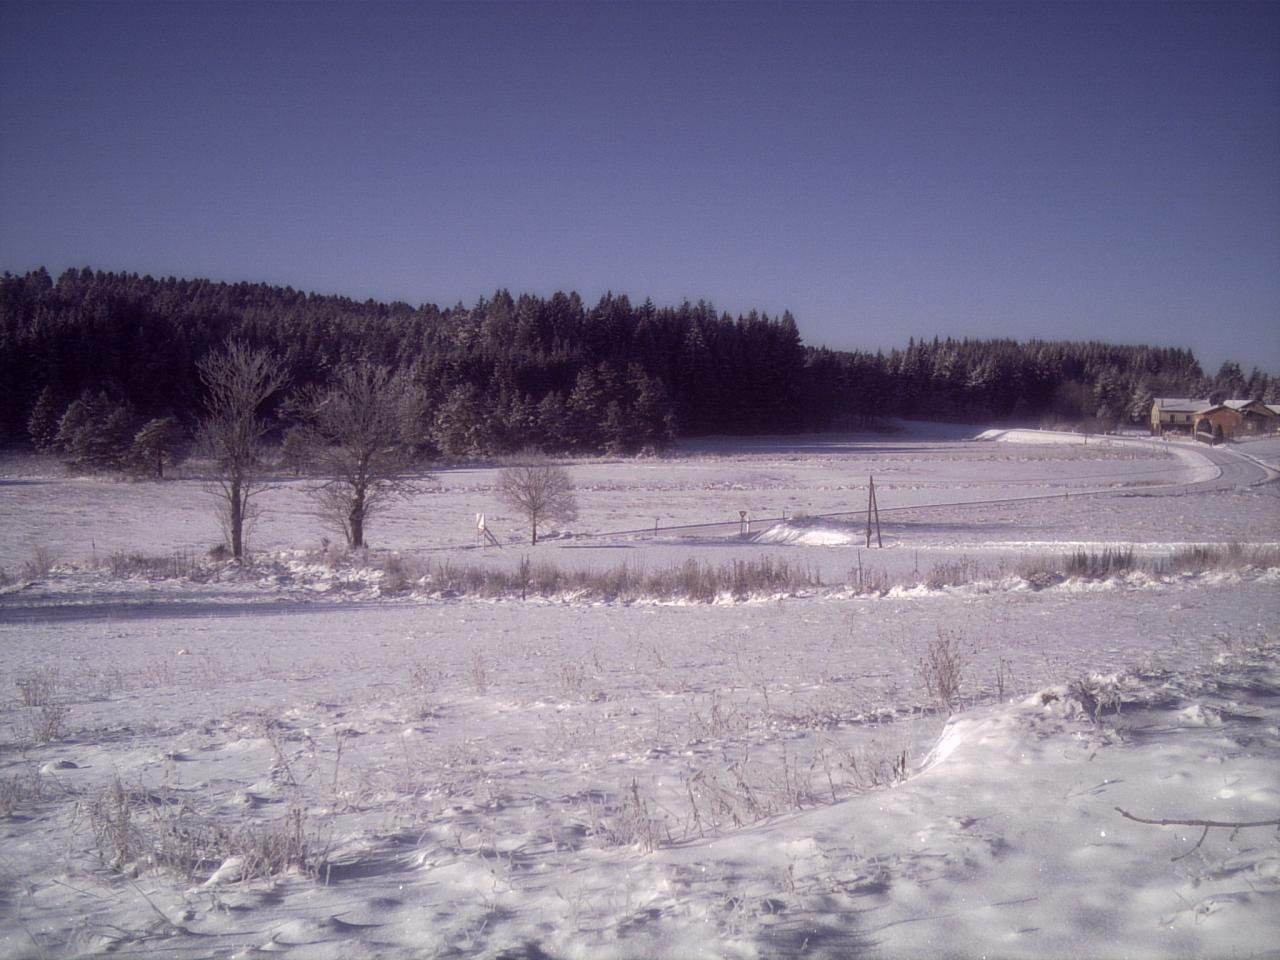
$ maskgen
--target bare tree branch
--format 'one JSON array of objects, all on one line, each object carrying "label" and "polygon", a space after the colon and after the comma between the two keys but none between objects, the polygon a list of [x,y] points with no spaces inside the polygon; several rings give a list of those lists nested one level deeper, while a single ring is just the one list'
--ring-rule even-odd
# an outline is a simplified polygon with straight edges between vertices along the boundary
[{"label": "bare tree branch", "polygon": [[1126,818],[1140,823],[1165,826],[1170,825],[1178,825],[1231,828],[1243,828],[1267,826],[1280,826],[1280,819],[1276,819],[1257,821],[1228,821],[1197,819],[1149,819],[1136,816],[1117,806],[1114,809]]},{"label": "bare tree branch", "polygon": [[1139,817],[1117,806],[1113,808],[1124,817],[1132,821],[1144,824],[1166,826],[1174,825],[1197,826],[1203,827],[1202,833],[1194,846],[1184,853],[1170,859],[1175,862],[1188,856],[1202,845],[1211,828],[1218,827],[1232,829],[1271,826],[1280,826],[1280,819],[1256,821],[1229,821],[1188,818],[1184,819],[1172,818],[1154,819]]}]

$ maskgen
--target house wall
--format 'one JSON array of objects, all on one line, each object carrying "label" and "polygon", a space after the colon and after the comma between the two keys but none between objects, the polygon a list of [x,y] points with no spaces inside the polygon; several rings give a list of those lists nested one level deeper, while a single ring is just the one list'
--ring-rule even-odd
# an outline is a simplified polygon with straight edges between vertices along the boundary
[{"label": "house wall", "polygon": [[[1206,432],[1216,432],[1219,427],[1224,439],[1232,439],[1239,430],[1244,418],[1239,412],[1228,408],[1219,408],[1195,416],[1194,429],[1195,433]],[[1207,422],[1208,428],[1201,425]]]},{"label": "house wall", "polygon": [[1151,414],[1151,424],[1153,432],[1163,432],[1167,430],[1177,430],[1189,432],[1192,430],[1194,414],[1166,410],[1153,406]]}]

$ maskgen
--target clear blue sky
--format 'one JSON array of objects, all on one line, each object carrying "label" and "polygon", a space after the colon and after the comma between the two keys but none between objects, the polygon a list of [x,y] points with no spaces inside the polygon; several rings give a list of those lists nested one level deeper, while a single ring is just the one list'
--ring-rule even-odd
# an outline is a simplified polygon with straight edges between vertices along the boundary
[{"label": "clear blue sky", "polygon": [[1191,346],[1210,373],[1225,357],[1280,373],[1280,4],[674,4],[1,3],[0,12],[0,270],[71,266],[288,284],[302,289],[413,302],[469,303],[503,285],[516,293],[577,289],[590,304],[608,289],[665,304],[704,297],[729,312],[793,310],[807,343],[872,350],[905,343],[909,335],[1089,338]]}]

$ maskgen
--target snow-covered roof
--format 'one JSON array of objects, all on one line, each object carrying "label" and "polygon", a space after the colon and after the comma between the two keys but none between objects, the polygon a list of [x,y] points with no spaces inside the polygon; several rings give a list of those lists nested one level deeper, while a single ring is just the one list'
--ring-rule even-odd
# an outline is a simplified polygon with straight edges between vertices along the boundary
[{"label": "snow-covered roof", "polygon": [[1196,413],[1211,406],[1209,399],[1175,398],[1155,398],[1153,403],[1161,412],[1180,413]]},{"label": "snow-covered roof", "polygon": [[1155,407],[1163,413],[1202,413],[1223,407],[1240,412],[1255,401],[1246,399],[1231,399],[1225,400],[1218,404],[1211,403],[1210,399],[1180,398],[1155,398],[1153,402]]}]

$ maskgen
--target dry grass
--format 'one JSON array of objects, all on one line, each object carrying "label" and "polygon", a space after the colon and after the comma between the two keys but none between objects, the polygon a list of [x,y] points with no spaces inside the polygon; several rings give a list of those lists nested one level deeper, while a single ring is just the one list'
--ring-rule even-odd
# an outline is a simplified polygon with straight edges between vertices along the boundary
[{"label": "dry grass", "polygon": [[18,809],[45,798],[49,793],[46,783],[35,766],[31,766],[21,772],[0,777],[0,818],[7,818],[13,815]]},{"label": "dry grass", "polygon": [[599,839],[603,846],[612,847],[638,846],[647,853],[655,850],[665,842],[671,842],[673,838],[664,818],[657,816],[652,812],[650,801],[642,792],[638,780],[633,778],[627,788],[620,792],[619,802],[608,808],[595,803],[588,804],[591,820],[590,833]]},{"label": "dry grass", "polygon": [[147,555],[136,552],[115,552],[98,565],[114,578],[123,579],[142,577],[149,579],[200,579],[208,573],[207,567],[196,554],[185,551],[177,551],[166,555]]},{"label": "dry grass", "polygon": [[22,579],[30,581],[40,579],[48,575],[53,569],[57,561],[56,556],[50,547],[42,545],[37,545],[32,548],[31,556],[24,562],[22,570]]},{"label": "dry grass", "polygon": [[40,668],[21,675],[14,681],[19,691],[22,705],[26,707],[40,707],[52,702],[60,683],[60,678],[57,670],[52,668]]},{"label": "dry grass", "polygon": [[230,826],[213,815],[199,811],[190,798],[168,796],[139,788],[128,789],[117,776],[109,785],[80,804],[78,809],[89,825],[101,860],[111,870],[134,874],[149,869],[165,870],[192,882],[212,876],[216,870],[225,881],[247,881],[297,870],[315,878],[325,875],[326,848],[309,824],[301,806],[291,803],[283,816],[275,820]]},{"label": "dry grass", "polygon": [[859,791],[866,791],[885,788],[905,781],[908,774],[907,750],[903,749],[889,749],[877,743],[870,746],[843,751],[840,758],[839,765],[845,776]]},{"label": "dry grass", "polygon": [[650,571],[640,565],[621,564],[607,569],[567,570],[547,562],[533,562],[526,556],[511,570],[431,560],[417,561],[393,555],[379,562],[383,571],[382,588],[384,592],[401,592],[412,586],[424,591],[447,596],[475,596],[487,598],[576,597],[614,602],[661,601],[711,602],[723,598],[742,600],[821,587],[821,578],[815,570],[768,558],[729,561],[716,566],[691,560]]},{"label": "dry grass", "polygon": [[984,576],[976,560],[962,555],[954,560],[943,561],[934,565],[923,581],[924,585],[930,589],[937,590],[949,586],[959,586],[975,582]]},{"label": "dry grass", "polygon": [[930,701],[940,710],[949,714],[960,706],[962,684],[966,667],[972,652],[971,646],[956,634],[939,629],[936,638],[930,641],[924,652],[917,660],[917,673],[925,687]]},{"label": "dry grass", "polygon": [[1131,572],[1139,567],[1133,547],[1127,546],[1113,548],[1108,546],[1101,551],[1078,550],[1064,557],[1062,563],[1062,573],[1067,576],[1088,579],[1102,579],[1119,574]]},{"label": "dry grass", "polygon": [[1194,545],[1176,550],[1158,572],[1195,573],[1210,571],[1236,570],[1247,568],[1271,568],[1280,566],[1280,548],[1273,546],[1263,546],[1247,545],[1236,542],[1222,545]]}]

